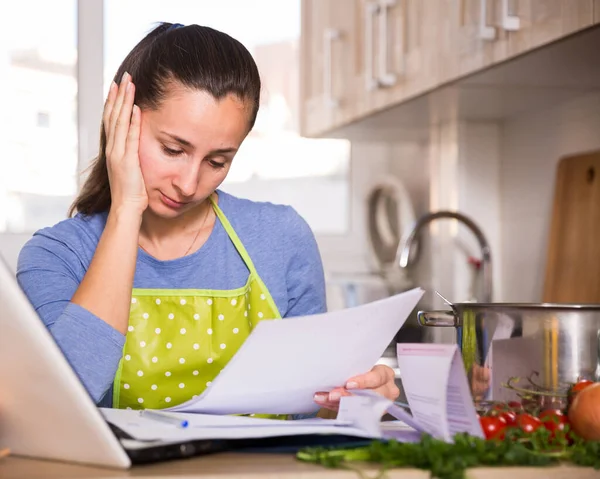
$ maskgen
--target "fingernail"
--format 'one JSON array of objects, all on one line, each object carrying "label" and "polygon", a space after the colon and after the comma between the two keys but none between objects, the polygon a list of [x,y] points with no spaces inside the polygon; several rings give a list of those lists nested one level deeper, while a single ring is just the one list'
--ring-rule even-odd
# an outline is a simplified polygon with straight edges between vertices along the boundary
[{"label": "fingernail", "polygon": [[110,90],[115,90],[113,89],[117,88],[117,85],[115,81],[113,80],[110,87]]},{"label": "fingernail", "polygon": [[329,394],[329,399],[330,401],[335,402],[339,401],[341,397],[341,393],[338,391],[334,391]]},{"label": "fingernail", "polygon": [[346,389],[357,389],[358,387],[358,383],[354,381],[353,381],[346,383]]},{"label": "fingernail", "polygon": [[124,72],[122,78],[121,82],[122,81],[125,81],[127,79],[128,75],[128,73],[126,72]]},{"label": "fingernail", "polygon": [[320,403],[324,403],[326,400],[326,396],[318,394],[314,395],[314,401]]}]

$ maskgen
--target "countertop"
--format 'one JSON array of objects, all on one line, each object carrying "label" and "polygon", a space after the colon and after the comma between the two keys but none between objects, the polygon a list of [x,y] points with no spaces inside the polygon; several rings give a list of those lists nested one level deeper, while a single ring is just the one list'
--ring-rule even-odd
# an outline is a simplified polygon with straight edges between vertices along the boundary
[{"label": "countertop", "polygon": [[[359,475],[354,471],[342,470],[331,470],[318,466],[297,461],[293,455],[275,454],[224,453],[190,459],[143,466],[137,466],[130,470],[122,471],[16,457],[10,457],[0,460],[0,478],[5,479],[39,478],[50,479],[103,479],[131,477],[156,479],[185,478],[242,479],[242,478],[281,479],[299,478],[304,479],[359,479]],[[467,475],[468,479],[543,479],[551,477],[555,479],[600,479],[600,472],[592,469],[567,466],[558,466],[547,468],[483,468],[470,470]],[[413,469],[396,469],[388,472],[386,477],[390,479],[429,479],[429,472]],[[367,476],[375,477],[375,470]]]}]

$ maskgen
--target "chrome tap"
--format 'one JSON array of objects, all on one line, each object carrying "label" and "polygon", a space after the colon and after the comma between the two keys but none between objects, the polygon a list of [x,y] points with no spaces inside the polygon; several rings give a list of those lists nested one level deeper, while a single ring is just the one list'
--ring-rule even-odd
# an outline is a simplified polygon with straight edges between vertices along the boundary
[{"label": "chrome tap", "polygon": [[446,211],[439,211],[424,215],[417,221],[411,231],[402,240],[397,251],[396,261],[400,268],[406,268],[416,261],[418,254],[411,255],[411,251],[418,241],[418,237],[422,228],[431,222],[438,219],[453,219],[457,220],[469,228],[477,238],[482,252],[482,272],[484,287],[484,293],[483,302],[488,303],[492,303],[492,275],[491,252],[489,244],[485,236],[482,231],[475,222],[468,217],[458,212]]}]

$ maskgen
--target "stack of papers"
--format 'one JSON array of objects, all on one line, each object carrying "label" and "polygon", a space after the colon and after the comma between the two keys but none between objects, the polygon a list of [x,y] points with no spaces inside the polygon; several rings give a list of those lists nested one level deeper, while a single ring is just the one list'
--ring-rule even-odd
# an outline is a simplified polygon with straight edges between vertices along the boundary
[{"label": "stack of papers", "polygon": [[[353,396],[341,398],[337,419],[327,420],[318,418],[284,421],[231,415],[256,413],[279,414],[311,413],[319,409],[313,399],[315,393],[343,386],[350,377],[369,371],[379,359],[423,294],[422,290],[417,289],[362,306],[320,315],[260,322],[231,361],[203,394],[192,400],[172,408],[148,413],[130,410],[100,409],[107,420],[139,441],[184,441],[188,440],[257,438],[312,434],[336,434],[366,438],[393,438],[403,441],[417,441],[423,431],[448,442],[456,432],[468,432],[477,436],[483,436],[474,407],[460,353],[455,345],[417,344],[398,344],[397,352],[403,385],[412,414],[385,398],[369,390],[353,391]],[[380,421],[386,411],[397,421]]]},{"label": "stack of papers", "polygon": [[313,399],[315,393],[342,386],[353,376],[368,372],[380,358],[421,298],[424,291],[418,288],[407,292],[357,307],[316,315],[260,322],[232,359],[204,392],[196,398],[166,410],[173,412],[187,412],[217,414],[293,414],[310,413],[319,409]]}]

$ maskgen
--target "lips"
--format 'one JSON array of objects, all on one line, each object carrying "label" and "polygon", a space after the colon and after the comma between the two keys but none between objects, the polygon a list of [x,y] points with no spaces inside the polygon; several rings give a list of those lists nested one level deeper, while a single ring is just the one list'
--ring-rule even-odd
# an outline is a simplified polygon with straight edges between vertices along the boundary
[{"label": "lips", "polygon": [[161,192],[161,198],[164,203],[168,206],[174,208],[181,208],[187,205],[189,203],[187,202],[181,202],[173,199]]}]

